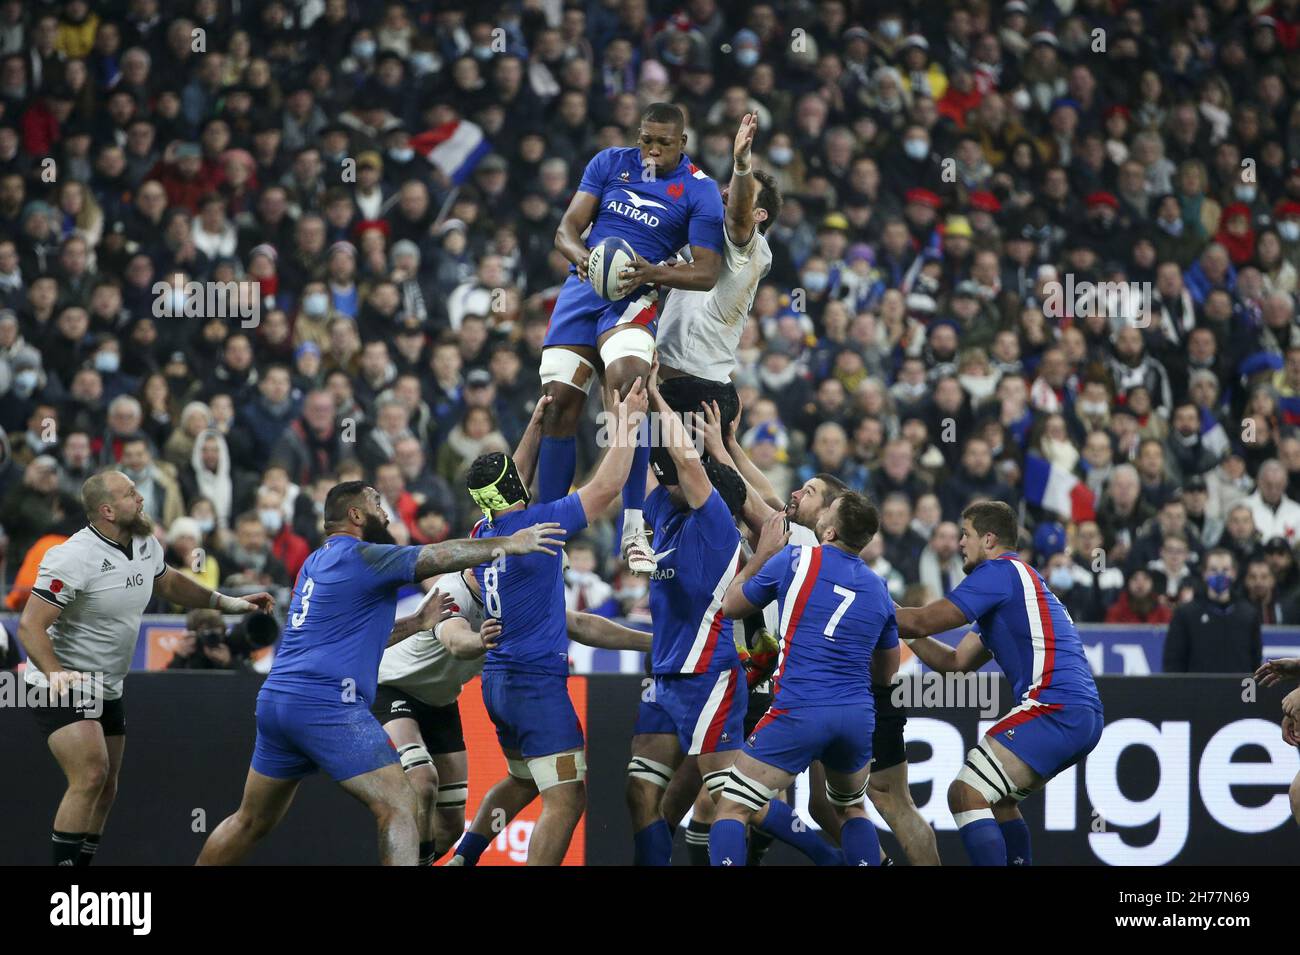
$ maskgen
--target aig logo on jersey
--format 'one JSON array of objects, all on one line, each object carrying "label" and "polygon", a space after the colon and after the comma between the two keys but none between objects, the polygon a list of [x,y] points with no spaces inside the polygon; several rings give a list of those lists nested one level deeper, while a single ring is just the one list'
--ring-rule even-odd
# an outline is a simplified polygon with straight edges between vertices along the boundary
[{"label": "aig logo on jersey", "polygon": [[130,575],[126,578],[125,589],[130,589],[136,587],[140,587],[144,585],[144,579],[143,574],[137,573],[134,575]]}]

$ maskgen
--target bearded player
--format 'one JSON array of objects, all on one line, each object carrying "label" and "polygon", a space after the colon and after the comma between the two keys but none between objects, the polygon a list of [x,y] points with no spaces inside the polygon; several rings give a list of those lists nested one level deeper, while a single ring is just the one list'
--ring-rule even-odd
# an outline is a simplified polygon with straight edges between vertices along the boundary
[{"label": "bearded player", "polygon": [[237,864],[283,819],[303,778],[321,769],[374,814],[379,829],[381,862],[394,865],[415,865],[418,857],[416,799],[400,768],[394,747],[369,710],[376,693],[379,664],[386,645],[416,631],[417,626],[393,627],[398,592],[404,585],[491,559],[495,552],[522,556],[560,544],[555,523],[522,528],[501,541],[455,540],[421,547],[375,543],[387,535],[388,518],[377,490],[360,481],[348,481],[331,488],[324,505],[325,542],[307,558],[297,578],[285,628],[272,668],[257,697],[255,750],[239,808],[212,832],[200,853],[199,865]]},{"label": "bearded player", "polygon": [[[685,155],[685,117],[675,105],[656,102],[643,113],[637,147],[603,149],[589,163],[556,233],[555,246],[572,264],[573,270],[560,292],[547,330],[540,369],[543,391],[555,399],[545,414],[539,465],[538,502],[562,499],[569,492],[576,470],[576,429],[594,376],[603,378],[605,407],[610,410],[636,379],[646,380],[654,354],[657,319],[656,286],[703,291],[713,287],[721,271],[723,208],[718,186]],[[640,440],[623,495],[622,551],[633,573],[648,574],[656,567],[644,527],[643,508],[649,448]],[[614,303],[601,298],[586,280],[590,248],[610,236],[625,239],[636,254],[635,264],[624,273],[621,289],[627,295]],[[653,264],[673,258],[679,249],[689,245],[692,262],[670,266]]]}]

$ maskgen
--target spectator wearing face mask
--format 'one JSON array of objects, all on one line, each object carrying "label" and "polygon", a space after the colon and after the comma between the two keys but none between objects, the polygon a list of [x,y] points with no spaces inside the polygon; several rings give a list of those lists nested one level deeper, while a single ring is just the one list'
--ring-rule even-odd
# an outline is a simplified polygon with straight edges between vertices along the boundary
[{"label": "spectator wearing face mask", "polygon": [[1094,585],[1094,579],[1087,569],[1078,566],[1068,551],[1063,550],[1052,555],[1047,561],[1044,576],[1049,587],[1076,622],[1099,622],[1105,611],[1100,593]]},{"label": "spectator wearing face mask", "polygon": [[1236,563],[1230,552],[1216,548],[1206,556],[1203,579],[1204,590],[1175,611],[1170,622],[1163,655],[1163,671],[1169,673],[1205,673],[1250,674],[1259,666],[1262,654],[1261,625],[1259,612],[1248,599],[1235,597],[1233,592],[1236,575]]},{"label": "spectator wearing face mask", "polygon": [[295,578],[310,553],[310,547],[306,540],[294,532],[291,522],[285,519],[284,497],[280,490],[262,485],[256,493],[256,514],[271,542],[271,554],[283,564],[290,578]]}]

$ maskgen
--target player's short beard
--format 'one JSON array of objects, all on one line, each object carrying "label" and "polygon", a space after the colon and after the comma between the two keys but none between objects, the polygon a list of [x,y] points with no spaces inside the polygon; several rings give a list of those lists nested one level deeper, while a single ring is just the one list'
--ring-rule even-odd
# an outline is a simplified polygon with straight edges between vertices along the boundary
[{"label": "player's short beard", "polygon": [[151,536],[154,531],[154,523],[150,515],[145,510],[140,510],[135,516],[128,521],[118,524],[119,528],[133,537],[144,537]]},{"label": "player's short beard", "polygon": [[396,542],[388,530],[386,524],[381,517],[368,513],[362,529],[362,540],[369,543],[386,544],[392,544]]}]

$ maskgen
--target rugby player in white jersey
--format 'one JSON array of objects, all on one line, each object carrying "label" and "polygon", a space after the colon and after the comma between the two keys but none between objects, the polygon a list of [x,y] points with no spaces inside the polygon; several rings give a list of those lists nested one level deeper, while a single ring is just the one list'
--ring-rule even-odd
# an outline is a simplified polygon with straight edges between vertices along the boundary
[{"label": "rugby player in white jersey", "polygon": [[33,591],[20,619],[19,636],[28,656],[24,682],[41,689],[42,705],[31,708],[67,781],[67,788],[55,815],[51,839],[54,865],[89,865],[95,854],[115,796],[125,743],[124,683],[139,636],[142,615],[154,594],[185,608],[214,608],[230,615],[272,610],[273,598],[265,592],[238,598],[214,592],[165,565],[162,545],[153,536],[153,523],[133,482],[121,471],[111,470],[91,476],[80,493],[89,525],[47,552],[41,562]]},{"label": "rugby player in white jersey", "polygon": [[717,401],[722,412],[724,429],[739,413],[739,401],[731,377],[736,368],[736,355],[744,326],[761,280],[771,268],[772,254],[764,234],[780,213],[782,199],[775,181],[769,174],[753,168],[751,150],[757,126],[757,113],[744,115],[733,146],[733,172],[729,183],[723,190],[724,216],[722,269],[714,286],[708,291],[665,289],[666,298],[661,302],[657,346],[660,394],[675,411],[699,411],[701,403]]},{"label": "rugby player in white jersey", "polygon": [[[442,592],[450,599],[449,618],[387,649],[380,663],[378,692],[372,711],[392,739],[419,803],[419,865],[434,865],[465,833],[465,812],[468,796],[468,761],[458,703],[463,687],[481,673],[486,652],[495,646],[501,632],[500,621],[485,615],[480,587],[471,570],[441,576],[421,604],[421,610]],[[569,611],[566,619],[571,640],[596,648],[649,652],[652,636],[592,614]],[[486,822],[493,819],[492,809],[505,808],[509,820],[537,795],[533,789],[526,800],[503,799],[489,792],[478,815]]]}]

